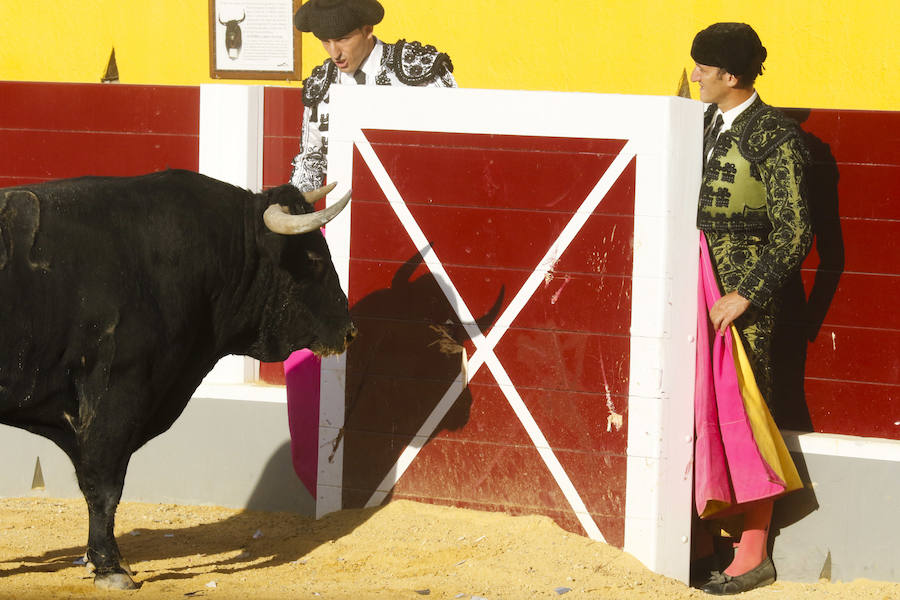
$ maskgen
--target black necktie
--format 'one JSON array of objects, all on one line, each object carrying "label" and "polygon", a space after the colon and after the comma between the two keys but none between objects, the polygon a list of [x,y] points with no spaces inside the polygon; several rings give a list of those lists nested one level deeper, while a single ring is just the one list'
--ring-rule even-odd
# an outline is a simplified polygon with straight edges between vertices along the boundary
[{"label": "black necktie", "polygon": [[705,164],[706,159],[720,132],[724,124],[724,120],[722,114],[718,114],[714,123],[708,131],[704,139],[704,152],[703,156]]},{"label": "black necktie", "polygon": [[353,76],[358,85],[365,85],[366,81],[366,77],[365,73],[361,70],[357,70]]}]

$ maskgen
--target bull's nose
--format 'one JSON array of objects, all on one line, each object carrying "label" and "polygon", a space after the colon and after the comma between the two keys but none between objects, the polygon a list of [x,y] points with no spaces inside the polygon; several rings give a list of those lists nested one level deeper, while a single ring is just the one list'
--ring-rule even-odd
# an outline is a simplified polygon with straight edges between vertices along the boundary
[{"label": "bull's nose", "polygon": [[345,334],[345,348],[348,347],[351,342],[357,337],[358,331],[355,325],[351,323]]}]

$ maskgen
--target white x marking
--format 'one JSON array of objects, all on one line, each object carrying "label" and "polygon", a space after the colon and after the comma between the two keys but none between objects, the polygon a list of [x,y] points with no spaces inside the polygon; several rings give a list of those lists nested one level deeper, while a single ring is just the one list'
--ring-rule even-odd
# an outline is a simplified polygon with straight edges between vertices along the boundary
[{"label": "white x marking", "polygon": [[397,216],[420,253],[466,330],[476,349],[465,370],[459,374],[368,501],[367,506],[379,505],[413,461],[457,399],[484,363],[488,367],[589,537],[601,541],[605,540],[569,478],[495,353],[494,348],[542,282],[635,155],[633,144],[628,142],[588,195],[485,338],[472,315],[373,149],[360,129],[353,138],[360,153]]}]

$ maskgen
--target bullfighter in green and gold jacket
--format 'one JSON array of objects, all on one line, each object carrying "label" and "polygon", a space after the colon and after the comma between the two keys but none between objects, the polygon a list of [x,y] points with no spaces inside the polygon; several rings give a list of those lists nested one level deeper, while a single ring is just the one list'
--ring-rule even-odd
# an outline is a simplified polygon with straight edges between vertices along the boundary
[{"label": "bullfighter in green and gold jacket", "polygon": [[[700,99],[710,104],[704,123],[704,165],[696,226],[704,232],[722,296],[709,309],[709,320],[716,331],[723,334],[733,322],[743,338],[757,385],[768,404],[772,396],[771,344],[780,287],[797,271],[811,246],[812,234],[808,207],[804,195],[804,165],[808,160],[797,126],[760,99],[753,85],[768,54],[755,31],[744,23],[717,23],[696,34],[690,51],[696,65],[690,80],[700,84]],[[713,572],[702,590],[713,595],[736,594],[775,582],[776,572],[768,551],[768,536],[774,500],[770,497],[734,506],[742,513],[743,525],[740,540],[731,563],[723,572]],[[729,468],[739,465],[741,456],[727,457]]]},{"label": "bullfighter in green and gold jacket", "polygon": [[[800,138],[796,124],[762,101],[754,91],[749,105],[734,118],[730,128],[721,132],[711,148],[705,162],[696,225],[705,233],[723,294],[735,291],[749,302],[749,308],[734,321],[747,344],[756,379],[764,398],[769,402],[772,396],[772,371],[769,358],[779,290],[790,276],[796,272],[810,248],[812,235],[803,179],[807,154]],[[713,129],[718,107],[712,104],[705,114],[705,131]]]}]

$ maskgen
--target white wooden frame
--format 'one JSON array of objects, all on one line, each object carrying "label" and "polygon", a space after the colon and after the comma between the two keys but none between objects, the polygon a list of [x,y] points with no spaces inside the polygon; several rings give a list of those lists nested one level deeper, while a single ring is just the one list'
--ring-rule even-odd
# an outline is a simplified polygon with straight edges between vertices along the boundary
[{"label": "white wooden frame", "polygon": [[[362,130],[376,129],[615,139],[628,140],[621,161],[637,158],[626,503],[625,514],[625,548],[655,571],[688,581],[693,447],[693,402],[697,259],[697,237],[694,221],[700,179],[702,104],[680,98],[513,91],[334,86],[330,93],[329,180],[339,182],[330,199],[337,199],[348,189],[352,174],[353,147],[358,147],[403,222],[402,198],[380,171]],[[321,515],[341,508],[342,460],[341,428],[344,421],[345,357],[323,360],[319,447],[330,449],[319,456],[317,513]],[[352,203],[329,225],[327,238],[342,285],[348,290]],[[427,425],[440,415],[433,414],[385,481],[397,480],[429,434]],[[423,257],[461,316],[468,310],[452,293],[452,286],[432,252]],[[527,409],[519,416],[552,473],[557,468],[542,436],[530,430]],[[602,540],[602,534],[583,519],[576,501],[569,501],[591,536]],[[556,479],[569,499],[564,476]],[[415,242],[414,223],[404,222]],[[476,347],[486,340],[473,332]],[[484,361],[495,359],[490,351]]]}]

